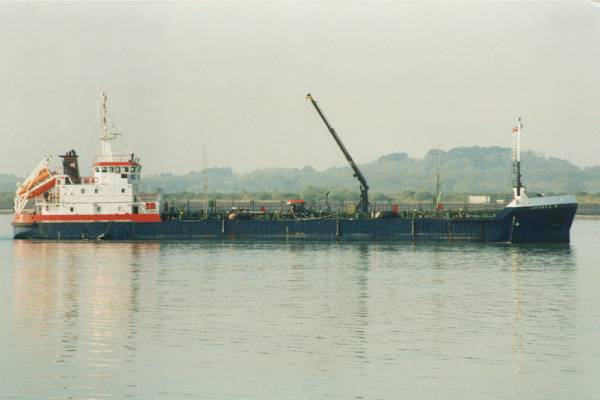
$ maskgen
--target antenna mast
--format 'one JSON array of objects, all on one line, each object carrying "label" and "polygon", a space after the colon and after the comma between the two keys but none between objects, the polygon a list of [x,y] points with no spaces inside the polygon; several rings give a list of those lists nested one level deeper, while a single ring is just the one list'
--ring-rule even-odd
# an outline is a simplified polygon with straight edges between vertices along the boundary
[{"label": "antenna mast", "polygon": [[99,105],[100,138],[101,142],[101,155],[107,157],[112,157],[114,153],[113,154],[112,148],[111,141],[116,139],[117,134],[109,132],[108,127],[107,95],[102,91],[100,94]]},{"label": "antenna mast", "polygon": [[521,179],[522,178],[520,165],[521,159],[521,131],[523,127],[521,118],[519,116],[517,126],[512,129],[513,137],[512,162],[513,186],[514,200],[519,200],[527,197],[525,187],[523,187]]}]

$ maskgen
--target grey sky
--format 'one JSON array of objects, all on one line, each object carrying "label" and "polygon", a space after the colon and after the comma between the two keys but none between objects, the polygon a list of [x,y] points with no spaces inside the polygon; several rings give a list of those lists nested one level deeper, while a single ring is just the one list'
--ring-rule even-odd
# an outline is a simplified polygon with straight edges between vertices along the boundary
[{"label": "grey sky", "polygon": [[209,166],[230,166],[241,172],[263,167],[311,165],[320,168],[343,164],[342,157],[303,95],[312,92],[358,162],[368,162],[386,153],[403,151],[419,157],[442,141],[444,148],[466,145],[510,145],[510,130],[519,114],[525,119],[524,148],[571,160],[578,165],[600,164],[600,6],[591,2],[539,3],[310,3],[58,3],[0,3],[0,136],[0,171],[25,175],[44,154],[58,154],[75,147],[81,154],[83,167],[98,150],[96,102],[99,90],[106,90],[112,115],[123,136],[120,140],[125,150],[138,152],[148,172],[184,172],[201,169],[201,145],[208,145]]}]

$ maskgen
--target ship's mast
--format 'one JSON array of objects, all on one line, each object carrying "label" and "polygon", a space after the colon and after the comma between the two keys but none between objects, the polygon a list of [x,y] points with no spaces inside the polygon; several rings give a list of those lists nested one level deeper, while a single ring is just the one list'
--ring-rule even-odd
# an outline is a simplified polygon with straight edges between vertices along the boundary
[{"label": "ship's mast", "polygon": [[513,135],[512,163],[513,167],[512,169],[513,177],[513,191],[515,200],[519,200],[526,197],[526,191],[522,184],[521,177],[520,163],[521,161],[521,131],[523,127],[521,118],[519,116],[517,126],[512,129]]},{"label": "ship's mast", "polygon": [[108,129],[108,119],[107,102],[107,98],[106,93],[102,92],[100,93],[99,106],[100,137],[101,143],[101,155],[104,157],[111,158],[113,155],[111,141],[117,138],[115,133],[110,133]]}]

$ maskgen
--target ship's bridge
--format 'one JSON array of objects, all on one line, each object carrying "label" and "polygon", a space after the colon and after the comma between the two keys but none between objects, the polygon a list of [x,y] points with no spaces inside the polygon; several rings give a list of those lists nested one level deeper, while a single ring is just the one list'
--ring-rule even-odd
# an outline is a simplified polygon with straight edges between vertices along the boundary
[{"label": "ship's bridge", "polygon": [[131,155],[104,155],[96,157],[93,164],[94,176],[100,184],[114,184],[121,183],[125,180],[129,184],[136,186],[140,181],[140,177],[142,166],[132,153]]}]

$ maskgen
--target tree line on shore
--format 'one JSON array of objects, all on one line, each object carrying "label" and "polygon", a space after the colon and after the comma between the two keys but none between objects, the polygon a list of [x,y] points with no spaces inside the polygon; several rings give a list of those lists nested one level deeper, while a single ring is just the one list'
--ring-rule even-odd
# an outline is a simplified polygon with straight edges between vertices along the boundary
[{"label": "tree line on shore", "polygon": [[[447,151],[430,150],[423,158],[411,158],[405,153],[395,153],[383,156],[372,162],[359,165],[371,187],[370,197],[374,200],[393,200],[401,202],[427,201],[433,198],[435,178],[439,170],[441,181],[441,187],[445,201],[464,201],[468,195],[489,195],[494,199],[505,200],[511,197],[511,168],[510,149],[501,147],[475,147],[457,147]],[[227,167],[217,167],[181,175],[166,173],[142,177],[141,188],[144,192],[162,192],[166,198],[179,198],[186,199],[203,198],[205,177],[208,182],[207,197],[218,199],[281,199],[297,197],[313,200],[323,200],[327,192],[330,200],[357,200],[359,192],[358,185],[349,167],[333,167],[320,171],[308,166],[303,168],[277,168],[261,169],[240,175]],[[530,151],[522,154],[522,167],[523,181],[530,193],[557,194],[576,194],[580,202],[600,202],[600,166],[580,168],[565,160],[540,155]],[[13,175],[0,174],[0,200],[13,197],[15,185],[20,179]]]}]

